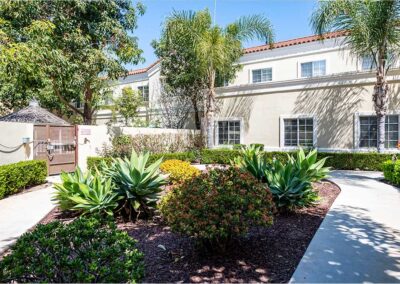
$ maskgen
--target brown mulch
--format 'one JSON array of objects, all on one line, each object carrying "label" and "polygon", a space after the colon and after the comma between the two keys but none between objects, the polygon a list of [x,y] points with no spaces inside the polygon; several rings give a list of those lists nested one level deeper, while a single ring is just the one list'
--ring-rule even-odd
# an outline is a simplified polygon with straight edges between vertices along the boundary
[{"label": "brown mulch", "polygon": [[[282,214],[275,216],[273,226],[266,228],[253,228],[247,237],[236,240],[225,255],[213,255],[200,253],[192,239],[174,233],[158,220],[148,221],[140,220],[135,223],[119,223],[119,228],[127,231],[129,235],[138,240],[138,248],[144,252],[145,257],[146,275],[142,282],[247,282],[288,282],[328,210],[340,191],[336,185],[327,181],[313,184],[318,191],[321,198],[317,206],[299,210],[293,213]],[[66,215],[55,208],[41,223],[46,223],[57,218],[67,222],[74,217]]]}]

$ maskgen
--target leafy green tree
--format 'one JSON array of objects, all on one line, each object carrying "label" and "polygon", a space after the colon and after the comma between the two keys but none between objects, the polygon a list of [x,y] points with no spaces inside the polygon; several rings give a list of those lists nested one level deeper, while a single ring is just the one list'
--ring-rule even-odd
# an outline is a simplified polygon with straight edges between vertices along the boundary
[{"label": "leafy green tree", "polygon": [[319,2],[319,6],[313,14],[311,23],[315,31],[321,35],[326,32],[331,31],[346,31],[343,44],[350,47],[352,53],[359,57],[366,56],[373,58],[376,68],[376,80],[373,94],[373,98],[375,109],[378,119],[378,151],[383,152],[385,145],[385,118],[388,107],[388,89],[387,74],[391,67],[395,57],[398,57],[400,50],[400,32],[399,28],[400,14],[400,2],[396,0],[375,1],[367,0],[334,0],[332,1],[323,1]]},{"label": "leafy green tree", "polygon": [[[161,41],[161,47],[166,46],[172,46],[173,47],[169,52],[161,53],[163,60],[172,60],[175,65],[174,74],[165,74],[175,79],[192,82],[196,76],[199,77],[201,84],[205,85],[205,116],[207,132],[207,147],[213,147],[213,121],[215,110],[215,95],[216,79],[221,78],[227,81],[232,80],[241,66],[237,64],[238,59],[243,55],[243,41],[256,38],[268,43],[273,43],[273,34],[271,24],[265,17],[258,15],[243,17],[225,27],[221,27],[212,23],[210,12],[207,10],[196,12],[192,12],[182,11],[173,13],[166,23],[163,34],[166,38]],[[179,66],[174,62],[180,62],[174,58],[181,56],[174,48],[187,42],[190,43],[185,46],[187,58],[182,62],[186,63]],[[175,38],[176,33],[181,34],[181,38]]]},{"label": "leafy green tree", "polygon": [[[130,34],[137,28],[137,18],[144,13],[144,6],[138,2],[135,6],[130,0],[100,0],[96,1],[74,0],[65,1],[19,0],[0,0],[0,39],[4,44],[0,48],[0,71],[1,77],[0,97],[1,102],[10,108],[18,107],[25,104],[33,96],[37,96],[44,106],[49,105],[61,111],[82,116],[85,124],[91,124],[93,115],[101,103],[104,95],[103,89],[108,85],[104,77],[115,79],[122,75],[126,72],[124,64],[136,64],[142,60],[141,56],[142,50],[138,49],[137,38]],[[83,109],[77,107],[71,102],[79,102],[83,105]]]},{"label": "leafy green tree", "polygon": [[130,121],[137,116],[138,112],[138,108],[143,105],[143,99],[141,94],[130,87],[126,87],[122,89],[122,93],[120,97],[119,97],[114,101],[115,105],[115,111],[116,111],[123,117],[125,122],[125,126],[129,126],[130,125]]},{"label": "leafy green tree", "polygon": [[[204,77],[199,76],[199,62],[194,47],[197,42],[198,38],[210,25],[207,11],[200,11],[196,13],[189,11],[184,11],[180,12],[174,11],[166,20],[159,40],[152,43],[157,57],[162,58],[161,65],[161,72],[165,79],[164,84],[166,92],[163,96],[168,96],[169,93],[179,93],[182,98],[181,102],[189,101],[193,108],[196,128],[201,129],[201,107],[203,103],[204,95],[204,91],[206,84]],[[182,114],[182,119],[186,119],[186,115]]]}]

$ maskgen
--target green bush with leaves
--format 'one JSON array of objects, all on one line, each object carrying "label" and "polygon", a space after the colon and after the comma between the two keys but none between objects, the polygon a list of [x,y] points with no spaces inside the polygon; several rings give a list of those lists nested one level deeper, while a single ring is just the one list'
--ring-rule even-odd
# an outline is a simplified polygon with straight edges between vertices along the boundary
[{"label": "green bush with leaves", "polygon": [[226,246],[233,237],[246,234],[251,226],[268,226],[272,224],[274,207],[271,194],[267,186],[257,181],[252,175],[237,168],[232,167],[227,169],[214,169],[202,174],[171,190],[162,200],[159,207],[162,215],[174,231],[194,237],[209,248],[219,250],[224,250]]},{"label": "green bush with leaves", "polygon": [[394,160],[396,161],[391,160],[387,160],[389,161],[384,162],[382,166],[383,170],[384,179],[391,183],[398,186],[400,185],[400,160]]},{"label": "green bush with leaves", "polygon": [[42,160],[34,160],[30,161],[24,161],[16,163],[4,165],[0,166],[0,199],[5,197],[19,192],[23,190],[28,187],[37,185],[45,183],[47,175],[47,166],[46,161]]},{"label": "green bush with leaves", "polygon": [[292,164],[294,166],[294,170],[300,178],[305,178],[311,182],[316,182],[321,180],[327,177],[330,169],[329,167],[324,167],[326,160],[329,158],[327,157],[317,160],[318,154],[316,149],[310,151],[306,154],[301,147],[297,152],[295,156],[291,155],[288,155],[288,164]]},{"label": "green bush with leaves", "polygon": [[133,149],[130,159],[126,158],[122,159],[120,158],[114,159],[110,167],[103,162],[102,170],[107,178],[111,178],[114,187],[119,196],[122,196],[124,213],[131,219],[135,216],[138,217],[141,213],[148,217],[152,213],[163,189],[162,186],[168,183],[167,181],[161,173],[159,169],[162,159],[162,158],[153,163],[148,166],[149,152],[137,154]]},{"label": "green bush with leaves", "polygon": [[280,210],[293,210],[297,208],[309,206],[315,203],[318,199],[318,194],[312,188],[311,180],[306,176],[302,176],[294,164],[290,163],[284,164],[278,160],[275,160],[269,170],[266,171],[266,179],[272,194],[276,207]]},{"label": "green bush with leaves", "polygon": [[53,202],[55,200],[62,210],[73,210],[81,212],[84,214],[105,213],[109,215],[113,215],[113,212],[118,205],[118,200],[121,199],[116,192],[112,188],[110,179],[106,180],[102,179],[99,174],[93,175],[88,171],[85,175],[78,166],[74,172],[75,173],[62,173],[61,176],[62,183],[54,185],[56,191],[53,198]]},{"label": "green bush with leaves", "polygon": [[136,242],[124,232],[117,229],[115,224],[107,218],[81,217],[68,224],[65,224],[57,221],[44,225],[39,224],[33,231],[23,234],[11,249],[11,253],[0,262],[0,282],[34,282],[73,283],[136,282],[142,279],[144,272],[143,254],[136,247]]},{"label": "green bush with leaves", "polygon": [[240,156],[234,158],[234,159],[231,163],[235,166],[247,171],[253,175],[258,181],[265,182],[265,173],[268,168],[268,164],[259,147],[254,145],[252,145],[247,148],[243,147],[240,151]]},{"label": "green bush with leaves", "polygon": [[[149,157],[147,164],[150,164],[162,158],[164,160],[162,161],[173,160],[180,160],[185,161],[192,162],[196,160],[196,156],[194,152],[178,152],[174,153],[162,153],[150,154]],[[87,160],[87,166],[89,171],[95,172],[97,167],[97,169],[101,172],[102,168],[102,165],[104,165],[103,161],[106,163],[104,164],[110,166],[113,160],[111,157],[88,157]],[[130,148],[130,153],[132,152],[132,148]]]}]

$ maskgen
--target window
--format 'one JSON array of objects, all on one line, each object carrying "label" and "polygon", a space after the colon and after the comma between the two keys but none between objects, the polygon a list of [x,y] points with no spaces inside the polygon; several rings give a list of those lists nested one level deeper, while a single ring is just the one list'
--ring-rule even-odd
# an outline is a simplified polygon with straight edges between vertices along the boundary
[{"label": "window", "polygon": [[149,86],[147,85],[145,86],[140,86],[139,85],[138,90],[142,95],[142,97],[144,102],[148,102],[149,100]]},{"label": "window", "polygon": [[310,77],[321,76],[326,75],[326,60],[319,60],[321,61],[317,61],[301,63],[301,77],[309,78]]},{"label": "window", "polygon": [[221,145],[227,145],[240,144],[240,128],[241,128],[239,120],[230,120],[228,121],[218,121],[218,144]]},{"label": "window", "polygon": [[[378,127],[377,116],[362,116],[359,119],[360,127],[360,131],[359,148],[373,148],[377,147]],[[385,119],[385,148],[397,148],[399,137],[399,115],[387,115]]]},{"label": "window", "polygon": [[376,64],[375,61],[372,56],[364,56],[362,59],[362,70],[366,71],[367,70],[371,70],[376,68]]},{"label": "window", "polygon": [[252,82],[254,83],[258,83],[263,82],[272,81],[272,68],[266,68],[262,69],[252,70]]},{"label": "window", "polygon": [[284,119],[284,146],[287,147],[298,147],[296,146],[313,147],[313,126],[314,128],[313,118],[295,118],[293,119]]}]

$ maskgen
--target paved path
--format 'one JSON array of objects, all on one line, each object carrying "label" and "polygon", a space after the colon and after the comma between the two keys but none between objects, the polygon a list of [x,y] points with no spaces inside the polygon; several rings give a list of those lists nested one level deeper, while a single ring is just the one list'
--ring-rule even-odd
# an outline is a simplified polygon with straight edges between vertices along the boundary
[{"label": "paved path", "polygon": [[334,203],[313,239],[295,272],[292,277],[291,282],[393,282],[400,282],[400,189],[378,181],[382,177],[380,173],[372,172],[334,171],[331,179],[339,185],[342,191]]},{"label": "paved path", "polygon": [[[0,254],[16,241],[18,237],[34,226],[52,210],[55,206],[51,201],[51,196],[53,192],[52,185],[41,189],[35,189],[31,191],[8,197],[4,199],[0,200]],[[56,181],[58,177],[50,177],[50,181]]]}]

